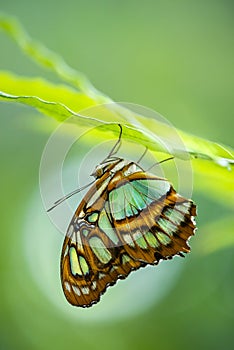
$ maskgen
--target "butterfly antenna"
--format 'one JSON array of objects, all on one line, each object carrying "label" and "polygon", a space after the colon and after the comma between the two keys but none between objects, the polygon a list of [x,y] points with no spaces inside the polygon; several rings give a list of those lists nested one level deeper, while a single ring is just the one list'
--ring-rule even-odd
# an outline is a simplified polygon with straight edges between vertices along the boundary
[{"label": "butterfly antenna", "polygon": [[147,146],[146,148],[141,156],[138,160],[137,163],[141,163],[140,162],[144,157],[146,154],[148,150]]},{"label": "butterfly antenna", "polygon": [[151,166],[151,167],[146,170],[147,172],[151,170],[152,168],[164,162],[174,159],[174,156],[167,158],[161,161],[157,162]]},{"label": "butterfly antenna", "polygon": [[108,159],[112,156],[117,153],[121,145],[122,129],[122,128],[121,124],[118,124],[118,125],[120,129],[120,131],[119,136],[117,141],[106,158],[103,161],[103,162]]},{"label": "butterfly antenna", "polygon": [[49,212],[55,208],[57,206],[72,196],[82,191],[88,187],[96,181],[95,179],[94,181],[93,181],[86,185],[80,188],[73,191],[60,199],[56,201],[52,207],[47,210],[47,212]]}]

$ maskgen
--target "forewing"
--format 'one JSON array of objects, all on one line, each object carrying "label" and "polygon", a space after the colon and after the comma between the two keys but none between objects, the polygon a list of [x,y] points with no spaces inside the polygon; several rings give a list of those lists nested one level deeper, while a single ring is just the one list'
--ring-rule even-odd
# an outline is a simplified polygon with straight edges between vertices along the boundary
[{"label": "forewing", "polygon": [[[132,259],[127,253],[123,246],[119,245],[120,241],[114,229],[111,228],[111,224],[107,215],[105,207],[98,213],[92,213],[87,217],[78,222],[77,217],[73,218],[63,245],[61,261],[61,277],[64,293],[68,301],[75,306],[89,307],[98,302],[101,296],[105,291],[108,286],[115,284],[118,279],[126,278],[131,271],[145,265],[145,263]],[[88,222],[91,215],[93,220],[92,224]]]}]

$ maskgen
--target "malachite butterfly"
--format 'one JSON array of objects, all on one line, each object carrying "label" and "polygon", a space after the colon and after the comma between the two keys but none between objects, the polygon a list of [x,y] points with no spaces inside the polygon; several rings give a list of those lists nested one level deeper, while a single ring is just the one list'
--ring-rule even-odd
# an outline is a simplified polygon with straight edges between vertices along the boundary
[{"label": "malachite butterfly", "polygon": [[[118,279],[125,279],[131,272],[147,265],[157,265],[160,260],[170,259],[174,256],[189,252],[190,248],[187,241],[194,234],[195,226],[196,206],[192,201],[179,195],[167,180],[144,171],[138,163],[128,161],[114,156],[119,148],[122,131],[122,127],[119,125],[121,130],[119,139],[108,156],[102,163],[98,165],[93,173],[95,180],[79,205],[69,225],[63,245],[61,257],[61,280],[64,293],[69,303],[76,306],[89,307],[98,302],[108,286],[114,285]],[[54,204],[59,204],[63,199]]]}]

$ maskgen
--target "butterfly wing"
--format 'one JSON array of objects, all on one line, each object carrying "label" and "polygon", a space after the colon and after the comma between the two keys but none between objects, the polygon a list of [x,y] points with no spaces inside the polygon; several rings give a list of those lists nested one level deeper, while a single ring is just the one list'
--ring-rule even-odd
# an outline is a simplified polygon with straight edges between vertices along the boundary
[{"label": "butterfly wing", "polygon": [[78,208],[69,226],[63,245],[61,257],[61,280],[64,293],[67,299],[72,305],[84,307],[89,307],[98,302],[101,296],[105,291],[108,286],[115,284],[117,280],[125,278],[133,270],[146,265],[144,262],[138,261],[131,258],[126,252],[120,237],[114,227],[110,217],[109,205],[107,199],[108,193],[105,186],[102,185],[103,180],[93,186],[84,198]]},{"label": "butterfly wing", "polygon": [[137,173],[129,176],[127,181],[114,188],[110,188],[109,197],[110,209],[113,223],[121,238],[126,251],[131,258],[142,261],[149,264],[157,264],[160,259],[170,259],[176,254],[181,255],[190,251],[190,249],[187,243],[188,238],[194,234],[195,226],[194,216],[196,215],[196,207],[192,201],[182,197],[175,191],[168,181],[145,173]]},{"label": "butterfly wing", "polygon": [[[126,252],[123,246],[113,246],[113,242],[96,224],[96,227],[90,226],[85,222],[85,229],[81,228],[77,229],[73,219],[69,228],[69,236],[66,237],[63,245],[61,263],[61,277],[64,293],[68,301],[72,304],[78,306],[87,307],[91,306],[99,301],[100,297],[105,291],[107,287],[116,283],[117,279],[123,279],[133,270],[145,265],[145,263],[130,258]],[[99,215],[105,216],[105,209]]]},{"label": "butterfly wing", "polygon": [[167,180],[148,175],[139,173],[128,176],[123,182],[115,181],[115,176],[110,180],[106,178],[106,186],[102,185],[103,180],[93,186],[80,204],[69,226],[63,246],[61,260],[61,277],[64,294],[70,303],[77,306],[89,307],[98,302],[108,286],[115,284],[118,279],[126,278],[130,272],[148,264],[157,264],[160,259],[168,259],[175,255],[190,252],[186,240],[194,233],[195,225],[192,218],[197,214],[194,203],[178,195]]}]

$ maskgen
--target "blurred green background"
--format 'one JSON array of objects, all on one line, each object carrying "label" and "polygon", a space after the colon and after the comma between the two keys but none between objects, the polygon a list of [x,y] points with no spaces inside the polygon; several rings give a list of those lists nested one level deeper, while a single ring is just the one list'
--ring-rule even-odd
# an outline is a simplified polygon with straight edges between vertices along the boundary
[{"label": "blurred green background", "polygon": [[[199,208],[197,235],[191,240],[192,253],[184,259],[175,258],[172,262],[164,262],[158,267],[136,272],[130,282],[125,281],[110,289],[99,304],[90,310],[75,309],[66,303],[59,283],[59,258],[63,237],[57,233],[44,210],[40,196],[38,177],[41,156],[46,141],[57,124],[29,108],[0,103],[1,181],[1,277],[0,300],[1,308],[0,349],[7,349],[115,349],[234,349],[234,306],[233,203],[196,188],[199,176],[195,177],[193,197]],[[191,133],[234,147],[233,136],[234,119],[233,114],[234,86],[233,61],[234,55],[233,36],[233,1],[187,1],[183,0],[167,1],[103,1],[22,1],[1,2],[0,10],[17,17],[32,36],[63,56],[69,64],[87,75],[96,87],[118,101],[132,102],[150,107],[162,114],[177,127]],[[0,32],[0,69],[30,76],[43,76],[56,82],[52,74],[41,70],[21,54],[18,49],[4,34]],[[139,297],[137,281],[143,278],[144,284],[152,287]],[[130,307],[124,301],[125,295]]]}]

